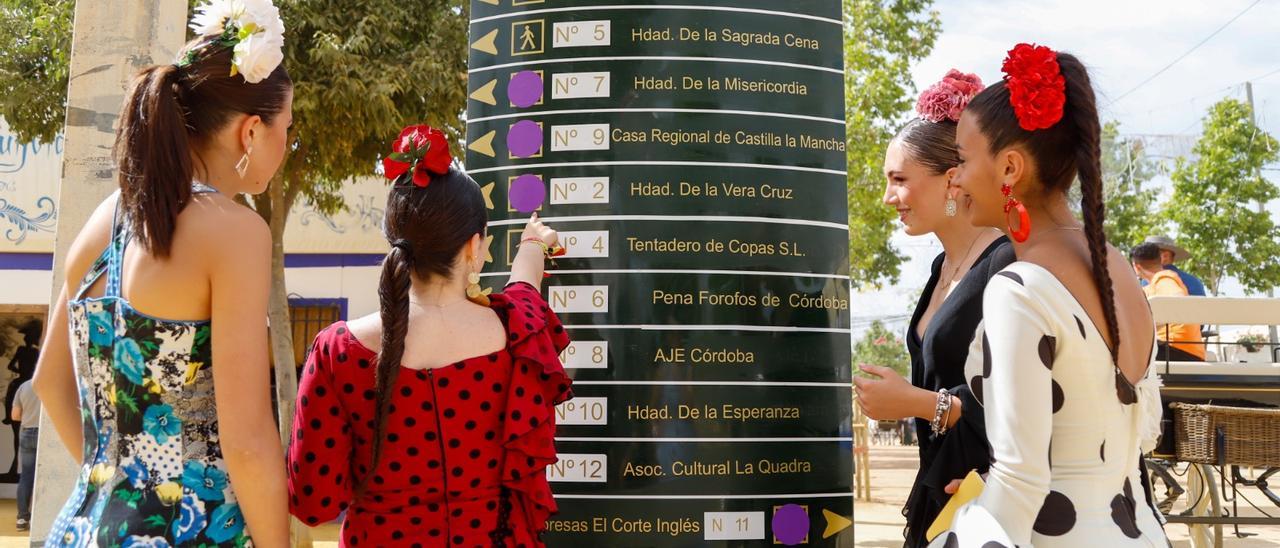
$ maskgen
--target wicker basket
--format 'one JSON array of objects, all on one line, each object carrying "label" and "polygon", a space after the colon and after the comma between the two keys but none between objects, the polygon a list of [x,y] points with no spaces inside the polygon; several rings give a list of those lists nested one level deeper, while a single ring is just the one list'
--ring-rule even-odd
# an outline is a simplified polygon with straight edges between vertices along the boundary
[{"label": "wicker basket", "polygon": [[1176,449],[1178,460],[1203,464],[1223,464],[1265,467],[1280,466],[1280,409],[1230,407],[1199,404],[1171,403],[1175,415]]}]

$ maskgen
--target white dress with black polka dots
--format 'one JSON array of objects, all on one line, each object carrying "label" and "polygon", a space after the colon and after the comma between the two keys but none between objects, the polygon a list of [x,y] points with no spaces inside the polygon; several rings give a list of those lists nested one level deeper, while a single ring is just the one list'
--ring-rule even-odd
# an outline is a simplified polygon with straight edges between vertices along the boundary
[{"label": "white dress with black polka dots", "polygon": [[984,294],[984,321],[978,328],[965,369],[972,391],[984,408],[993,461],[982,496],[959,510],[951,530],[935,539],[934,546],[981,547],[1164,547],[1168,545],[1159,516],[1142,486],[1139,469],[1142,451],[1153,449],[1159,430],[1160,409],[1159,382],[1152,367],[1138,385],[1133,387],[1113,363],[1105,340],[1077,300],[1048,270],[1030,263],[1017,261],[992,278]]}]

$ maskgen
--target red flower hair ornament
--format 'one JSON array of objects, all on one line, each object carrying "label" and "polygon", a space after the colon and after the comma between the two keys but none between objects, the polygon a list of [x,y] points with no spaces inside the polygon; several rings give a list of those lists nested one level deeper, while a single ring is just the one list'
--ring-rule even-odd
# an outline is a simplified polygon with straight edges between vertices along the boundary
[{"label": "red flower hair ornament", "polygon": [[1057,53],[1047,47],[1022,42],[1009,51],[1002,65],[1006,86],[1010,93],[1010,101],[1021,128],[1028,131],[1050,128],[1062,119],[1065,102],[1065,81],[1057,61]]},{"label": "red flower hair ornament", "polygon": [[442,175],[447,173],[452,162],[452,158],[445,135],[440,130],[424,125],[413,125],[404,128],[393,145],[393,152],[382,160],[385,177],[393,181],[411,169],[413,173],[412,181],[415,186],[425,188],[430,184],[431,174]]},{"label": "red flower hair ornament", "polygon": [[918,99],[915,109],[921,118],[936,123],[945,121],[958,122],[961,113],[973,97],[977,95],[983,88],[981,80],[977,75],[963,73],[955,69],[950,69],[942,80],[925,90]]}]

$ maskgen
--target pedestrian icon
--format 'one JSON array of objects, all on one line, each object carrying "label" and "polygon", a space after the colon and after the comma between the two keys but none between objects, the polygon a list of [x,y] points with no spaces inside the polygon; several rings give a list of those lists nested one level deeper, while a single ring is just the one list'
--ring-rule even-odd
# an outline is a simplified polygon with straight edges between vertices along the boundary
[{"label": "pedestrian icon", "polygon": [[538,54],[543,53],[544,35],[544,20],[537,20],[521,21],[512,23],[511,44],[511,55],[516,56]]}]

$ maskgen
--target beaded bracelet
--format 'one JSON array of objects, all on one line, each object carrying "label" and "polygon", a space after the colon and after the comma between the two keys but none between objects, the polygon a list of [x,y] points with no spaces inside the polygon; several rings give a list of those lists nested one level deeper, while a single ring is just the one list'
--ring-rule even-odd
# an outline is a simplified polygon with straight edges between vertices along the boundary
[{"label": "beaded bracelet", "polygon": [[952,403],[952,399],[948,390],[944,388],[938,392],[934,418],[931,422],[931,426],[933,434],[938,435],[944,434],[947,430],[946,424],[948,420]]}]

